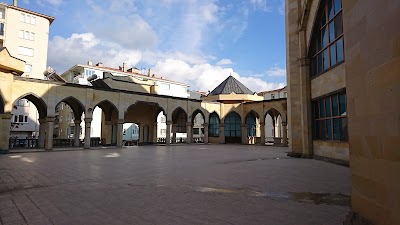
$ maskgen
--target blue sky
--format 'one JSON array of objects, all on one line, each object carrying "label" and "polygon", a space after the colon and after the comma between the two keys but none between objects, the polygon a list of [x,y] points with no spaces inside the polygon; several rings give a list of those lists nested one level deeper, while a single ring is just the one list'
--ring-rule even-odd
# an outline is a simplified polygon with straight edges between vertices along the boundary
[{"label": "blue sky", "polygon": [[[140,69],[150,67],[157,76],[190,84],[192,90],[210,91],[230,74],[237,78],[253,91],[266,91],[286,85],[285,54],[284,0],[131,0],[18,0],[18,6],[53,16],[55,20],[50,28],[48,59],[48,64],[61,73],[76,64],[84,64],[88,61],[101,62],[106,66],[117,67],[125,62]],[[5,2],[12,5],[12,0]]]}]

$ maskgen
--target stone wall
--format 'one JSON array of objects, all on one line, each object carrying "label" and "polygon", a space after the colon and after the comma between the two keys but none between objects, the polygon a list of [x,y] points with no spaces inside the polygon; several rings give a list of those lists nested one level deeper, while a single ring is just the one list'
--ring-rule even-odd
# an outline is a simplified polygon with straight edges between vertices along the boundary
[{"label": "stone wall", "polygon": [[347,90],[349,129],[350,163],[352,178],[352,224],[367,224],[359,221],[368,221],[373,224],[381,225],[400,224],[400,115],[400,31],[398,22],[400,13],[400,1],[386,0],[375,1],[355,0],[343,0],[344,18],[346,72],[347,76],[346,80]]}]

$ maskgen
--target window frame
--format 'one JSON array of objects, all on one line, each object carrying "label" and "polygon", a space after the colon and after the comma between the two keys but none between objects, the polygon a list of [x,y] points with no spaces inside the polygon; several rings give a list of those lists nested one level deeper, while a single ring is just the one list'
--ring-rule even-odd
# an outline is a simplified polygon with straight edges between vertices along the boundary
[{"label": "window frame", "polygon": [[[323,0],[321,3],[315,25],[311,41],[310,42],[310,50],[309,55],[311,64],[310,65],[310,75],[312,79],[313,79],[321,75],[345,62],[344,43],[343,20],[342,0]],[[341,41],[341,47],[342,59],[339,61],[337,44]],[[331,47],[334,47],[335,53],[334,55],[335,59],[335,63],[332,63],[332,56]],[[335,36],[333,40],[330,40],[331,36],[330,29],[331,25],[333,26],[334,36]],[[331,3],[332,11],[334,12],[332,17],[330,19],[329,12],[329,3]],[[336,12],[335,3],[337,1],[339,1],[340,5],[340,9]],[[323,33],[325,29],[326,34],[325,34],[327,43],[324,47],[324,38],[325,40]],[[327,63],[328,65],[325,69],[325,58],[324,53],[327,57]],[[341,21],[340,26],[336,25],[337,21]],[[340,27],[341,34],[337,34]],[[320,59],[323,62],[319,63]]]},{"label": "window frame", "polygon": [[[209,121],[209,137],[219,137],[219,133],[220,119],[217,113],[214,112],[210,114]],[[212,120],[215,118],[215,121]]]},{"label": "window frame", "polygon": [[[343,143],[347,143],[349,138],[348,133],[347,103],[347,95],[345,90],[341,90],[336,92],[331,93],[312,100],[312,116],[313,118],[312,123],[313,137],[312,135],[313,141],[321,141]],[[340,113],[342,109],[340,105],[341,105],[340,96],[344,96],[345,113],[341,115]],[[338,120],[338,139],[335,139],[335,119]],[[333,99],[336,97],[337,109],[337,115],[334,115]],[[329,99],[329,115],[328,117],[326,100]],[[345,131],[342,131],[343,124],[342,121],[345,120]],[[328,132],[328,122],[326,121],[330,121],[330,129]],[[321,109],[325,110],[322,113],[325,116],[321,116]],[[321,129],[325,131],[325,134],[322,135]],[[322,124],[324,124],[324,128],[319,127]],[[343,132],[346,135],[343,139]],[[331,136],[329,140],[329,132]]]}]

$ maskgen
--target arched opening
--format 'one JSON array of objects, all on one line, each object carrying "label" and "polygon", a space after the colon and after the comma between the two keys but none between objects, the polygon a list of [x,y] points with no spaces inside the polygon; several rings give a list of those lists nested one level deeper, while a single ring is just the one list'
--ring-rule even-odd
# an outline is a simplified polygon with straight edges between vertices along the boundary
[{"label": "arched opening", "polygon": [[259,122],[259,117],[257,113],[253,111],[250,111],[246,116],[245,120],[247,129],[246,128],[246,133],[248,140],[248,144],[255,144],[256,142],[256,137],[258,137],[260,132],[257,126],[257,125]]},{"label": "arched opening", "polygon": [[83,142],[84,136],[82,136],[82,129],[81,125],[83,114],[85,110],[83,105],[77,98],[69,97],[64,99],[57,104],[55,110],[55,121],[53,133],[54,140],[53,141],[53,147],[76,147],[83,146]]},{"label": "arched opening", "polygon": [[157,132],[156,142],[159,143],[166,143],[167,127],[166,123],[167,119],[165,111],[161,108],[160,108],[156,118],[157,124],[156,123],[157,129],[156,128]]},{"label": "arched opening", "polygon": [[219,133],[220,119],[217,113],[215,112],[214,112],[210,114],[209,121],[209,136],[210,142],[219,142],[216,140],[214,141],[212,140],[219,137]]},{"label": "arched opening", "polygon": [[180,107],[179,107],[173,111],[172,116],[172,143],[186,143],[187,134],[186,125],[188,119],[187,113]]},{"label": "arched opening", "polygon": [[101,145],[106,146],[115,146],[117,143],[117,137],[118,115],[118,110],[114,104],[107,100],[105,100],[98,103],[93,109],[91,108],[87,109],[92,112],[92,116],[91,121],[85,121],[86,117],[85,113],[82,117],[81,124],[82,130],[81,137],[84,137],[84,139],[89,138],[91,148],[92,147]]},{"label": "arched opening", "polygon": [[225,139],[226,144],[227,143],[241,143],[241,133],[242,135],[241,128],[241,118],[239,114],[235,112],[231,112],[225,117],[224,121],[225,127],[224,131]]},{"label": "arched opening", "polygon": [[[147,144],[154,143],[158,142],[158,131],[160,128],[158,121],[161,117],[160,113],[164,111],[159,105],[158,103],[150,102],[139,101],[134,104],[128,107],[127,111],[125,113],[124,122],[125,122],[124,126],[128,126],[125,124],[132,124],[132,133],[135,133],[132,140],[133,144]],[[125,145],[129,144],[128,142],[124,142]]]},{"label": "arched opening", "polygon": [[270,145],[283,143],[282,142],[282,119],[281,115],[278,110],[272,108],[272,109],[268,110],[265,116],[265,128],[264,126],[265,132],[265,143]]},{"label": "arched opening", "polygon": [[191,118],[192,118],[192,141],[190,142],[197,143],[204,143],[204,126],[205,118],[203,112],[200,110],[198,109],[194,111]]},{"label": "arched opening", "polygon": [[[10,132],[10,141],[9,148],[44,148],[45,134],[46,125],[45,119],[47,116],[47,107],[44,101],[39,97],[33,94],[27,94],[17,99],[13,104]],[[41,141],[38,141],[40,137]]]}]

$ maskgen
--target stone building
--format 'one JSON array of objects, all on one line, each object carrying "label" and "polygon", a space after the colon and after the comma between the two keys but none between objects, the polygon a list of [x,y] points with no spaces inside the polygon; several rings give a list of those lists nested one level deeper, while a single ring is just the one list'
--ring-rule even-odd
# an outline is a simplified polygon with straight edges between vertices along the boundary
[{"label": "stone building", "polygon": [[397,23],[400,13],[400,1],[383,0],[379,1],[347,0],[286,0],[285,10],[286,24],[288,111],[288,121],[290,125],[289,139],[290,155],[300,157],[308,157],[320,158],[350,165],[352,176],[352,210],[345,224],[400,224],[400,161],[399,153],[400,139],[400,30]]}]

